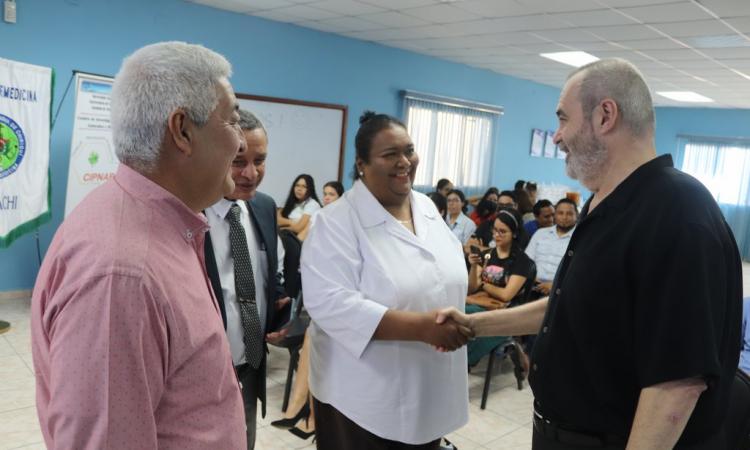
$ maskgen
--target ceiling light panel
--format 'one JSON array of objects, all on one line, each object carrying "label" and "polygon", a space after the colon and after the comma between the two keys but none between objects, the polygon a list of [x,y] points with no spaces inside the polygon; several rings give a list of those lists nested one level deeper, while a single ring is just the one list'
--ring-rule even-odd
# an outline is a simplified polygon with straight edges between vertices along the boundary
[{"label": "ceiling light panel", "polygon": [[669,99],[680,102],[697,103],[708,103],[713,102],[713,100],[695,92],[689,91],[660,91],[655,93],[656,94]]},{"label": "ceiling light panel", "polygon": [[585,52],[576,51],[572,52],[541,53],[540,56],[558,62],[575,67],[580,67],[591,62],[598,60],[600,58]]}]

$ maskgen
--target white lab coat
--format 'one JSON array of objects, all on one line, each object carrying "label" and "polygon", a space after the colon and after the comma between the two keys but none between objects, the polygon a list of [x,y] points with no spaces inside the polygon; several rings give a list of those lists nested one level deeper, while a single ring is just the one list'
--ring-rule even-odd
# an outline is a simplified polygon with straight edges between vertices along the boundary
[{"label": "white lab coat", "polygon": [[310,390],[319,401],[330,404],[363,428],[383,438],[411,444],[428,443],[459,428],[468,422],[467,360],[465,347],[452,353],[439,353],[426,343],[416,342],[371,340],[386,309],[393,309],[422,312],[449,306],[464,310],[468,279],[461,245],[440,216],[430,199],[412,190],[411,201],[416,236],[398,222],[380,204],[360,180],[341,199],[318,213],[315,224],[303,246],[301,268],[305,303],[313,322],[310,327],[311,341]]}]

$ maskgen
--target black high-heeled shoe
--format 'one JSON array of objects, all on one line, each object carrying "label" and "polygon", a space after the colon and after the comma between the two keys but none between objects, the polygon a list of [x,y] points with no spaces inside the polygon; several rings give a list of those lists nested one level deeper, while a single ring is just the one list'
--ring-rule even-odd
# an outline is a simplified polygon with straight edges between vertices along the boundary
[{"label": "black high-heeled shoe", "polygon": [[306,432],[296,427],[294,427],[289,429],[289,432],[300,438],[304,440],[308,439],[315,434],[314,430],[310,432]]},{"label": "black high-heeled shoe", "polygon": [[310,409],[309,402],[304,404],[300,410],[294,417],[281,419],[271,422],[272,426],[283,429],[291,429],[295,426],[297,422],[303,418],[309,417]]}]

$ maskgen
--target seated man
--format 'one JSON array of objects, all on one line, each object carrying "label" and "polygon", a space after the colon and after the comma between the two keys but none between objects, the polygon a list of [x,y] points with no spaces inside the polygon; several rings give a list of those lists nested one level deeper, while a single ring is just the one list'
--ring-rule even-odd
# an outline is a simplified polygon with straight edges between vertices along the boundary
[{"label": "seated man", "polygon": [[544,228],[552,226],[554,223],[555,210],[552,204],[549,200],[544,199],[534,203],[533,210],[534,220],[531,221],[524,224],[525,229],[531,238],[539,228]]},{"label": "seated man", "polygon": [[745,297],[743,304],[742,338],[739,367],[748,374],[750,374],[750,297]]},{"label": "seated man", "polygon": [[577,205],[567,198],[562,198],[555,206],[555,227],[541,228],[534,234],[525,250],[528,256],[537,263],[537,284],[534,289],[544,295],[548,295],[557,269],[566,250],[576,224],[578,214]]}]

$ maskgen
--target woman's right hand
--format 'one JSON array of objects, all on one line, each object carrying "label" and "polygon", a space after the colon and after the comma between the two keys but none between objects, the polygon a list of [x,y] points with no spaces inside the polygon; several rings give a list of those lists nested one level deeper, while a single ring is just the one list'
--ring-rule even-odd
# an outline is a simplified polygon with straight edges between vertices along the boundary
[{"label": "woman's right hand", "polygon": [[469,263],[473,266],[475,265],[479,265],[482,263],[482,259],[480,254],[470,253],[469,252],[468,259]]}]

